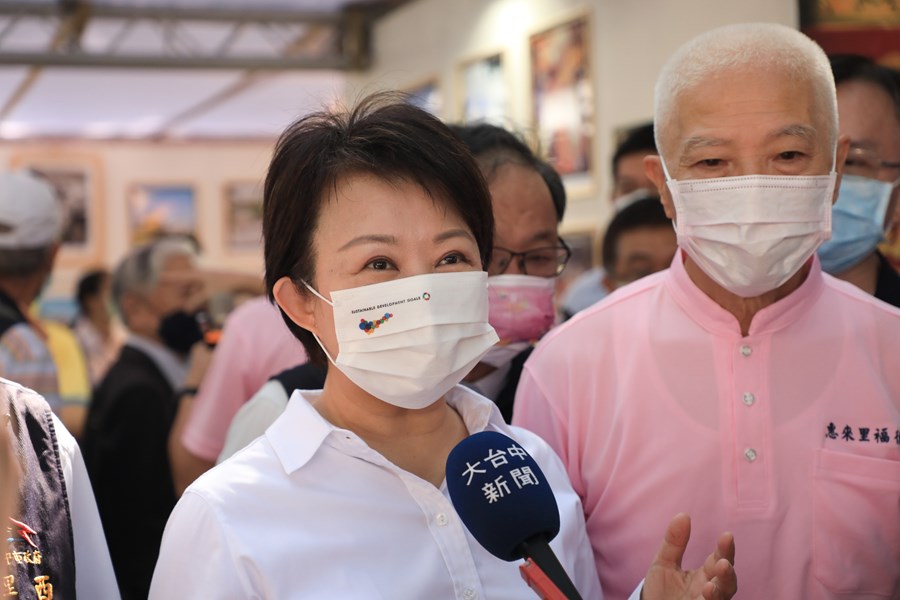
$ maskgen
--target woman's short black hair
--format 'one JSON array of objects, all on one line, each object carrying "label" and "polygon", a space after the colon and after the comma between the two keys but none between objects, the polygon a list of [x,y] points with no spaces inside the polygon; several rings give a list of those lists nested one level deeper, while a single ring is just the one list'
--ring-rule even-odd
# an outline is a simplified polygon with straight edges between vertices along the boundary
[{"label": "woman's short black hair", "polygon": [[[352,175],[367,174],[389,182],[407,181],[420,185],[433,199],[460,217],[470,229],[479,247],[483,268],[489,263],[493,234],[493,218],[487,186],[471,154],[452,131],[434,116],[405,102],[396,94],[383,92],[368,96],[350,110],[339,112],[319,112],[303,117],[288,127],[277,142],[264,185],[263,220],[265,283],[270,300],[274,300],[273,287],[279,279],[288,275],[303,293],[307,293],[300,281],[315,285],[315,252],[312,243],[321,208],[341,180]],[[311,360],[324,366],[326,358],[311,333],[298,326],[282,312],[289,329],[303,344]]]}]

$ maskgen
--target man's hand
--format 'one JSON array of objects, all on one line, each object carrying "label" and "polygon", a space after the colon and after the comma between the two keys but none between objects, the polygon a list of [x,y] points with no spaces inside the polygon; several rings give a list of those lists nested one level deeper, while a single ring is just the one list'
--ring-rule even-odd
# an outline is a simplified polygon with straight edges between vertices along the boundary
[{"label": "man's hand", "polygon": [[682,513],[673,518],[668,527],[662,544],[646,575],[641,596],[642,600],[727,600],[733,597],[737,590],[737,580],[734,568],[735,547],[733,535],[729,533],[720,534],[716,550],[707,558],[702,567],[691,571],[684,571],[681,564],[690,536],[691,521],[688,515]]}]

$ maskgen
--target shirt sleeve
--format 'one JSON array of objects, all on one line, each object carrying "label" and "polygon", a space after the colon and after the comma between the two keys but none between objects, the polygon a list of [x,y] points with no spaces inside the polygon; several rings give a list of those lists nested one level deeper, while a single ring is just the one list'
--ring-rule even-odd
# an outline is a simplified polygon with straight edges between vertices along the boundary
[{"label": "shirt sleeve", "polygon": [[169,600],[175,598],[261,598],[261,595],[252,591],[245,575],[241,572],[229,545],[226,532],[204,499],[188,490],[177,504],[166,526],[150,590],[149,600]]},{"label": "shirt sleeve", "polygon": [[239,410],[232,421],[227,434],[223,450],[216,462],[220,463],[233,455],[265,432],[268,428],[284,411],[287,405],[288,398],[281,383],[276,380],[268,382],[245,404]]},{"label": "shirt sleeve", "polygon": [[544,391],[539,379],[530,366],[536,357],[532,356],[525,364],[515,398],[512,424],[534,432],[546,441],[567,466],[570,464],[566,441],[569,436],[563,420],[559,416],[557,407],[553,404]]},{"label": "shirt sleeve", "polygon": [[81,452],[74,438],[65,428],[60,420],[54,415],[53,422],[59,448],[61,464],[66,485],[72,522],[76,568],[76,591],[80,598],[98,598],[117,600],[120,596],[105,538],[92,490]]}]

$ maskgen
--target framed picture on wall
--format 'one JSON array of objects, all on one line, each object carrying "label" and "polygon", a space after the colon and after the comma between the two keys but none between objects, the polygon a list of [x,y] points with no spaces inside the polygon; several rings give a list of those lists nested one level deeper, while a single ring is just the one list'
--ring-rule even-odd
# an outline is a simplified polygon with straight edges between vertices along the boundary
[{"label": "framed picture on wall", "polygon": [[595,161],[593,154],[594,120],[594,96],[590,68],[590,38],[588,17],[584,15],[529,36],[533,125],[541,151],[548,155],[553,165],[566,181],[567,187],[574,186],[580,188],[592,186]]},{"label": "framed picture on wall", "polygon": [[896,0],[873,0],[859,1],[837,0],[799,0],[801,30],[818,43],[829,54],[846,53],[864,55],[893,68],[900,69],[900,13]]},{"label": "framed picture on wall", "polygon": [[460,114],[463,122],[485,122],[507,127],[510,120],[510,110],[509,85],[505,71],[503,53],[497,53],[463,63],[460,69],[460,87],[462,91]]},{"label": "framed picture on wall", "polygon": [[193,186],[181,184],[137,184],[132,186],[128,196],[128,217],[131,243],[135,245],[145,243],[161,235],[175,235],[196,236],[196,206]]},{"label": "framed picture on wall", "polygon": [[50,149],[33,149],[13,155],[11,162],[12,169],[26,169],[47,180],[56,192],[63,215],[59,264],[66,266],[84,266],[100,262],[104,248],[103,184],[101,163],[99,159],[89,154],[61,152]]},{"label": "framed picture on wall", "polygon": [[410,86],[403,90],[408,102],[436,116],[440,117],[443,109],[443,99],[440,90],[437,78],[430,78],[418,83]]},{"label": "framed picture on wall", "polygon": [[234,252],[245,252],[260,251],[262,243],[262,208],[263,190],[260,182],[234,182],[226,185],[224,191],[224,201],[225,233],[223,237],[227,250]]}]

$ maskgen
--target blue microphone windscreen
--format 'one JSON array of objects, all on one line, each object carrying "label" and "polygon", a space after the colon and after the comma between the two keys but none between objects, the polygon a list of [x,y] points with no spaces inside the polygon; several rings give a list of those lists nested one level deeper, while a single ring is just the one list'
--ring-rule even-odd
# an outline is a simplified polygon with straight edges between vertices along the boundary
[{"label": "blue microphone windscreen", "polygon": [[451,501],[463,522],[476,540],[492,554],[506,561],[522,558],[520,546],[522,542],[541,535],[548,541],[555,537],[560,527],[558,506],[550,485],[536,462],[517,441],[497,432],[485,431],[474,434],[460,442],[449,454],[446,466],[446,479]]}]

